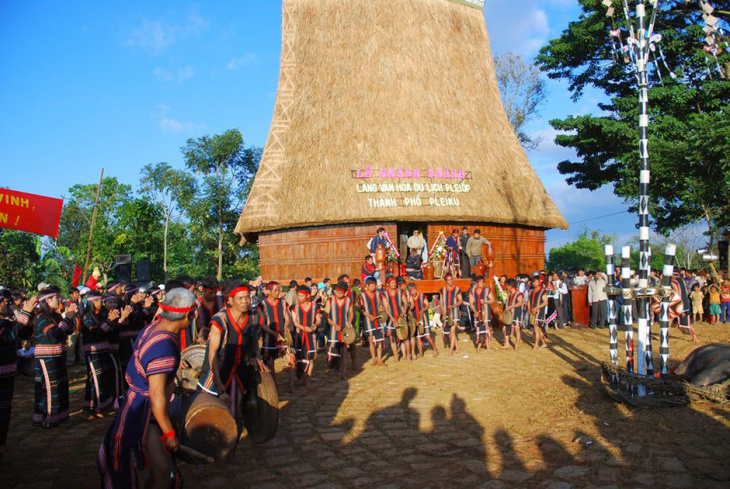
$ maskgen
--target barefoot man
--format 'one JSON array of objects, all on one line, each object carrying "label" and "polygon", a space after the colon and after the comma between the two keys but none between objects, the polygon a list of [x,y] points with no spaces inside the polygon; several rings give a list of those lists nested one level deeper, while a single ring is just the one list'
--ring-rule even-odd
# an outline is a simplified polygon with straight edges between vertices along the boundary
[{"label": "barefoot man", "polygon": [[463,302],[462,292],[460,288],[454,284],[454,278],[451,273],[447,273],[444,277],[445,285],[440,291],[441,299],[440,301],[444,325],[442,330],[444,339],[444,344],[449,346],[452,355],[460,351],[456,332],[458,328],[459,318],[459,309]]},{"label": "barefoot man", "polygon": [[377,280],[371,276],[365,279],[365,289],[360,296],[362,307],[362,311],[365,321],[365,332],[368,338],[370,353],[371,353],[372,365],[384,365],[382,358],[384,337],[384,325],[378,317],[379,311],[383,308],[381,296],[376,290],[377,286]]},{"label": "barefoot man", "polygon": [[547,347],[546,332],[546,312],[548,304],[548,296],[540,281],[539,276],[535,276],[532,278],[528,309],[535,336],[535,341],[533,349],[543,348]]},{"label": "barefoot man", "polygon": [[435,342],[435,337],[431,337],[430,324],[428,317],[429,302],[426,296],[418,292],[416,284],[412,283],[408,285],[408,290],[410,295],[411,311],[416,322],[418,356],[423,357],[425,346],[423,341],[427,341],[433,347],[433,357],[438,356],[439,352]]}]

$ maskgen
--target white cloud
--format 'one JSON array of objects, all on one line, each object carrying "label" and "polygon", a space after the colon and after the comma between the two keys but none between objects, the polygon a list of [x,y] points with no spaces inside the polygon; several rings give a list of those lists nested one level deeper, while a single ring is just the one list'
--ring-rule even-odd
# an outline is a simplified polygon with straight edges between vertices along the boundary
[{"label": "white cloud", "polygon": [[163,24],[161,21],[149,21],[146,19],[141,19],[141,25],[133,30],[127,42],[128,45],[140,47],[144,50],[156,55],[161,53],[174,44],[175,38],[174,27]]},{"label": "white cloud", "polygon": [[209,27],[209,23],[197,14],[191,12],[188,16],[185,22],[181,24],[155,20],[151,21],[145,18],[141,18],[140,25],[133,29],[128,38],[126,44],[132,46],[138,47],[154,55],[159,55],[175,44],[179,39],[202,33]]},{"label": "white cloud", "polygon": [[236,57],[231,59],[228,63],[226,67],[229,70],[235,70],[243,68],[250,66],[258,66],[259,60],[256,54],[247,52],[240,57]]},{"label": "white cloud", "polygon": [[195,73],[195,69],[191,66],[185,66],[185,67],[174,71],[170,71],[160,67],[156,67],[153,72],[155,77],[161,82],[165,84],[172,84],[174,83],[180,85],[185,81],[193,77]]},{"label": "white cloud", "polygon": [[156,110],[153,114],[153,117],[157,119],[157,127],[163,132],[184,133],[192,133],[201,131],[204,126],[188,122],[182,122],[170,116],[170,107],[161,103],[157,105]]}]

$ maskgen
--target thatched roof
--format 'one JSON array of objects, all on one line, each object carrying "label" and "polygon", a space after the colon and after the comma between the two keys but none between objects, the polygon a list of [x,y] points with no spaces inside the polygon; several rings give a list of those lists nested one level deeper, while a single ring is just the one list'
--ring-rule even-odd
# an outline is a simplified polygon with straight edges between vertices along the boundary
[{"label": "thatched roof", "polygon": [[[283,0],[283,27],[280,81],[272,124],[258,173],[235,232],[242,234],[299,227],[371,221],[460,221],[513,224],[546,228],[568,228],[564,220],[532,168],[507,119],[500,100],[486,28],[481,9],[448,0]],[[380,188],[381,183],[410,183],[411,192]],[[429,177],[428,170],[449,170],[448,178]],[[356,177],[359,169],[362,175],[369,165],[374,174],[366,179]],[[409,173],[420,169],[420,178],[397,178]],[[381,178],[380,169],[395,171],[391,178]],[[421,206],[414,205],[420,194]]]}]

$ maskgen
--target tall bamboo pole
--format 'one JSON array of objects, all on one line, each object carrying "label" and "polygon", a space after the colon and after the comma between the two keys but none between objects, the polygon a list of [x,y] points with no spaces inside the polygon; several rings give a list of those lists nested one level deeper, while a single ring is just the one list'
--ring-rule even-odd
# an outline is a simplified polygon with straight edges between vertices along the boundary
[{"label": "tall bamboo pole", "polygon": [[95,199],[90,227],[89,237],[88,239],[86,256],[83,274],[83,279],[82,281],[85,285],[87,278],[87,272],[89,265],[91,250],[91,246],[95,222],[97,211],[98,203],[100,196],[101,191],[104,172],[104,169],[102,168],[99,182]]}]

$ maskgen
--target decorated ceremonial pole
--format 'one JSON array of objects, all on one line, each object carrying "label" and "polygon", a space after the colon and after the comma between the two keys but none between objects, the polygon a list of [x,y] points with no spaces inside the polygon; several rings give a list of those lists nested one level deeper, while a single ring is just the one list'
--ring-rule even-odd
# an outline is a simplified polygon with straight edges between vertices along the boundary
[{"label": "decorated ceremonial pole", "polygon": [[[649,40],[653,21],[647,30],[646,19],[645,0],[637,0],[636,9],[637,22],[636,65],[639,93],[639,153],[640,157],[639,186],[639,250],[638,289],[635,294],[637,302],[638,326],[637,373],[643,375],[647,374],[647,355],[646,346],[650,333],[647,290],[651,264],[649,248],[649,193],[650,175],[648,145],[648,77],[647,68],[649,52]],[[640,386],[639,396],[643,394]],[[657,7],[654,3],[654,13]]]},{"label": "decorated ceremonial pole", "polygon": [[669,331],[670,327],[669,310],[672,291],[671,284],[674,268],[674,263],[676,248],[675,244],[667,244],[664,258],[662,284],[663,294],[661,303],[660,322],[660,373],[662,377],[666,377],[668,373],[669,343]]},{"label": "decorated ceremonial pole", "polygon": [[622,323],[625,334],[626,370],[629,372],[634,372],[634,359],[633,355],[634,351],[633,342],[633,323],[632,310],[633,302],[630,275],[630,254],[631,248],[625,245],[622,249],[622,258],[621,281],[622,295],[624,300],[622,306]]},{"label": "decorated ceremonial pole", "polygon": [[607,291],[608,295],[607,308],[607,312],[609,328],[609,345],[610,359],[612,364],[618,366],[618,338],[617,315],[617,303],[614,285],[616,280],[615,273],[613,245],[606,245],[605,249],[607,280]]}]

